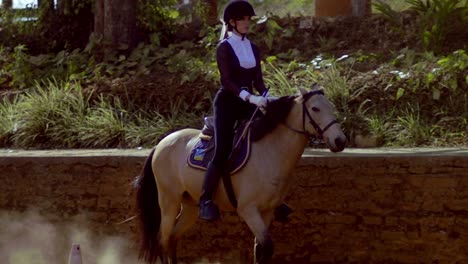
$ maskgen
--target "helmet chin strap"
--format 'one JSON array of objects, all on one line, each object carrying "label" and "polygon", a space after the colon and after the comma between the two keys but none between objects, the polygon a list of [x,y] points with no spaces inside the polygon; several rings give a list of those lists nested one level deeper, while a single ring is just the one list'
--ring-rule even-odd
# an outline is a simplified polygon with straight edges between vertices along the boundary
[{"label": "helmet chin strap", "polygon": [[236,32],[242,36],[241,40],[244,40],[247,34],[243,33],[240,33],[237,28],[237,24],[235,21],[235,26],[233,28]]}]

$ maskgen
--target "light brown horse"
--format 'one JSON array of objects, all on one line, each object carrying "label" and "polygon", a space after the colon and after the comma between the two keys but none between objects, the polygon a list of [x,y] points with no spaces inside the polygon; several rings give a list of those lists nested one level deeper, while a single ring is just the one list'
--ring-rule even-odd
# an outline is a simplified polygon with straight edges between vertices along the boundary
[{"label": "light brown horse", "polygon": [[[285,198],[291,182],[288,176],[293,170],[307,145],[310,136],[321,136],[332,152],[340,152],[345,148],[346,138],[335,118],[333,105],[325,97],[322,87],[314,87],[310,92],[303,91],[297,96],[282,97],[268,105],[263,126],[270,128],[260,140],[253,142],[250,159],[246,165],[232,176],[232,182],[238,202],[237,209],[232,206],[221,183],[214,198],[222,211],[237,211],[238,215],[245,221],[255,237],[255,263],[263,264],[268,262],[273,254],[273,243],[267,231],[274,217],[274,210]],[[159,257],[163,263],[176,263],[176,244],[184,232],[196,222],[198,210],[198,200],[201,193],[204,171],[187,166],[187,157],[200,134],[200,130],[192,129],[184,129],[175,132],[162,139],[149,155],[142,173],[134,183],[137,190],[137,205],[142,234],[140,255],[147,263],[155,263]]]}]

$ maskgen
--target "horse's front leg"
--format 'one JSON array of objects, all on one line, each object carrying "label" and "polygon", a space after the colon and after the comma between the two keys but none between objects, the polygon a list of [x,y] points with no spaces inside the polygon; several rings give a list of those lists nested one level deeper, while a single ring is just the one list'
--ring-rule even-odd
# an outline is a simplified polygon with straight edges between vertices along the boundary
[{"label": "horse's front leg", "polygon": [[268,263],[272,256],[274,252],[274,247],[273,242],[268,233],[268,228],[273,218],[273,212],[269,212],[263,215],[259,212],[257,208],[245,208],[241,209],[238,209],[238,214],[242,217],[249,227],[255,236],[254,260],[256,264],[264,264]]},{"label": "horse's front leg", "polygon": [[254,245],[254,258],[255,264],[264,264],[268,263],[272,256],[274,252],[274,247],[272,239],[270,238],[268,234],[264,237],[262,244],[257,241],[257,237],[255,238]]},{"label": "horse's front leg", "polygon": [[170,264],[177,264],[177,258],[176,253],[177,245],[177,241],[173,236],[170,240],[168,252],[168,257],[170,260]]}]

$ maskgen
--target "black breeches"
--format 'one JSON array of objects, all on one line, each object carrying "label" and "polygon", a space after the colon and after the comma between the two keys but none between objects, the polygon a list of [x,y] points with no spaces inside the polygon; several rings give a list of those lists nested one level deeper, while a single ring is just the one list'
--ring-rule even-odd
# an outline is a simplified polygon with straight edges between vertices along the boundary
[{"label": "black breeches", "polygon": [[[214,102],[214,115],[215,137],[215,153],[212,162],[215,166],[224,167],[232,150],[234,134],[233,130],[237,120],[250,119],[256,108],[256,106],[249,103],[245,102],[237,96],[226,90],[220,89],[216,95]],[[257,112],[261,115],[261,110]]]}]

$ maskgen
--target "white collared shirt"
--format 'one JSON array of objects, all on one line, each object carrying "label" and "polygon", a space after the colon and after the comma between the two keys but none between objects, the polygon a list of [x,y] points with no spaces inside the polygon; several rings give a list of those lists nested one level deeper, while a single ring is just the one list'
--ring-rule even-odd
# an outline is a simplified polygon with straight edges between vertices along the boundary
[{"label": "white collared shirt", "polygon": [[256,61],[252,48],[250,41],[249,41],[245,36],[243,40],[242,37],[235,34],[232,34],[227,40],[233,49],[240,63],[240,66],[246,69],[254,68],[256,65]]}]

